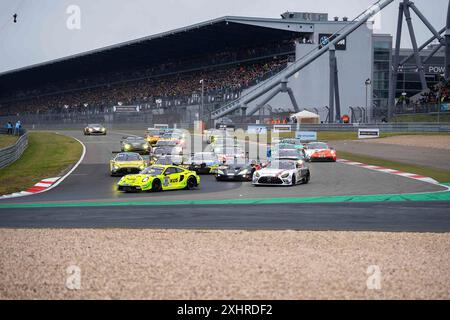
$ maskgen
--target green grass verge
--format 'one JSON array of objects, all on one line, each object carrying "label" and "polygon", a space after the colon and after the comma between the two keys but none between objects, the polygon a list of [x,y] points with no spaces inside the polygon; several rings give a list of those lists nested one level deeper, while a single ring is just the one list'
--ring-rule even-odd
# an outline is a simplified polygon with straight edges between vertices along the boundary
[{"label": "green grass verge", "polygon": [[82,153],[82,147],[79,142],[71,138],[53,133],[41,132],[29,132],[29,143],[28,147],[20,159],[9,166],[0,170],[0,195],[22,191],[32,186],[43,179],[58,176],[69,170],[68,169],[78,161]]},{"label": "green grass verge", "polygon": [[[394,116],[393,121],[398,123],[405,122],[429,122],[434,123],[438,122],[438,115],[436,114],[411,114],[409,115],[400,115]],[[439,122],[450,122],[450,116],[449,112],[444,114],[440,114],[439,117]]]},{"label": "green grass verge", "polygon": [[436,180],[441,183],[450,183],[450,171],[446,170],[441,170],[433,168],[413,165],[395,161],[363,155],[356,154],[344,152],[338,150],[338,157],[344,159],[359,162],[366,164],[380,166],[405,172],[412,173],[425,176],[430,177]]},{"label": "green grass verge", "polygon": [[13,136],[4,134],[0,134],[0,149],[8,147],[12,145],[17,141],[18,137],[19,136]]}]

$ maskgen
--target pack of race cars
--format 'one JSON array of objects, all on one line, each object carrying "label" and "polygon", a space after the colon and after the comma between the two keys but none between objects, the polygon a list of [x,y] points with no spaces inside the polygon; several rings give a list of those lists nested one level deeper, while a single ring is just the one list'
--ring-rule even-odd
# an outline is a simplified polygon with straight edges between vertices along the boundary
[{"label": "pack of race cars", "polygon": [[129,192],[149,191],[158,192],[167,190],[194,189],[200,185],[200,175],[214,175],[217,181],[232,181],[251,182],[255,187],[262,186],[294,186],[300,184],[308,184],[311,178],[309,162],[316,161],[330,161],[335,162],[337,158],[336,151],[328,146],[326,142],[312,142],[305,144],[297,139],[280,139],[271,143],[267,150],[267,158],[264,162],[257,159],[249,159],[245,145],[234,136],[232,132],[225,130],[207,134],[203,139],[208,144],[203,152],[196,152],[187,157],[185,147],[187,138],[182,130],[163,128],[150,128],[144,137],[131,136],[122,138],[120,142],[121,149],[109,162],[110,176],[122,176],[117,185],[118,191]]}]

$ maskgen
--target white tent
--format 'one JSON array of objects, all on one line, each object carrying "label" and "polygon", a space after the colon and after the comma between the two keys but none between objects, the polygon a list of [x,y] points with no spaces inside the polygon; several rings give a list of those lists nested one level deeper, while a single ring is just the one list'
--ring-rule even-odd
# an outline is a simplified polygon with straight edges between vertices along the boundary
[{"label": "white tent", "polygon": [[291,118],[296,118],[298,123],[311,124],[319,124],[320,122],[320,117],[318,114],[305,110],[298,113],[291,115]]}]

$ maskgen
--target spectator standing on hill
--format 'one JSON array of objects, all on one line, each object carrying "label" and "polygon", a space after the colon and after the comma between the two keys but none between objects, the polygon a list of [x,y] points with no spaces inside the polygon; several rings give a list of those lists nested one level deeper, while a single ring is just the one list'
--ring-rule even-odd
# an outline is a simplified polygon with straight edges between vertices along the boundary
[{"label": "spectator standing on hill", "polygon": [[7,130],[7,134],[12,134],[13,132],[13,126],[11,122],[9,120],[6,125]]},{"label": "spectator standing on hill", "polygon": [[21,123],[21,122],[22,121],[18,120],[15,125],[15,133],[13,134],[18,135],[20,135],[20,131],[22,126]]}]

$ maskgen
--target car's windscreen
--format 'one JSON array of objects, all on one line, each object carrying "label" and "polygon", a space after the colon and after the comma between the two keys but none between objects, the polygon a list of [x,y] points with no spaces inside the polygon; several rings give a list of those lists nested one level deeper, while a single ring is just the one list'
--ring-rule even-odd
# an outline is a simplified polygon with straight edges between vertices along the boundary
[{"label": "car's windscreen", "polygon": [[312,143],[308,144],[308,149],[313,149],[322,150],[329,149],[328,145],[324,143]]},{"label": "car's windscreen", "polygon": [[118,154],[115,159],[117,161],[138,161],[143,159],[137,154]]},{"label": "car's windscreen", "polygon": [[141,174],[145,174],[153,176],[161,175],[164,169],[165,168],[155,167],[149,167],[145,169],[141,172]]},{"label": "car's windscreen", "polygon": [[160,148],[156,148],[154,151],[154,154],[159,155],[169,154],[173,152],[172,151],[173,149],[169,147],[170,148],[164,147]]},{"label": "car's windscreen", "polygon": [[103,127],[99,124],[91,124],[89,125],[87,126],[89,127]]},{"label": "car's windscreen", "polygon": [[283,143],[278,145],[278,149],[295,149],[296,147],[295,145],[286,143]]},{"label": "car's windscreen", "polygon": [[145,142],[145,139],[141,137],[127,137],[126,140],[128,142],[134,142],[132,143],[141,142]]},{"label": "car's windscreen", "polygon": [[166,133],[161,137],[164,139],[182,139],[182,135],[177,133]]},{"label": "car's windscreen", "polygon": [[156,145],[159,146],[175,146],[178,144],[174,141],[169,141],[159,140]]},{"label": "car's windscreen", "polygon": [[182,161],[182,157],[172,156],[170,157],[162,157],[156,160],[155,164],[167,165],[176,164],[180,164],[184,161]]},{"label": "car's windscreen", "polygon": [[282,143],[296,145],[301,145],[303,144],[299,141],[301,140],[291,139],[284,139],[282,142]]},{"label": "car's windscreen", "polygon": [[300,158],[301,156],[301,154],[296,150],[284,149],[286,150],[280,150],[274,154],[277,157],[281,158],[285,157],[292,158],[290,157]]},{"label": "car's windscreen", "polygon": [[291,161],[274,161],[270,163],[270,164],[267,168],[273,169],[290,170],[297,168],[295,162]]}]

